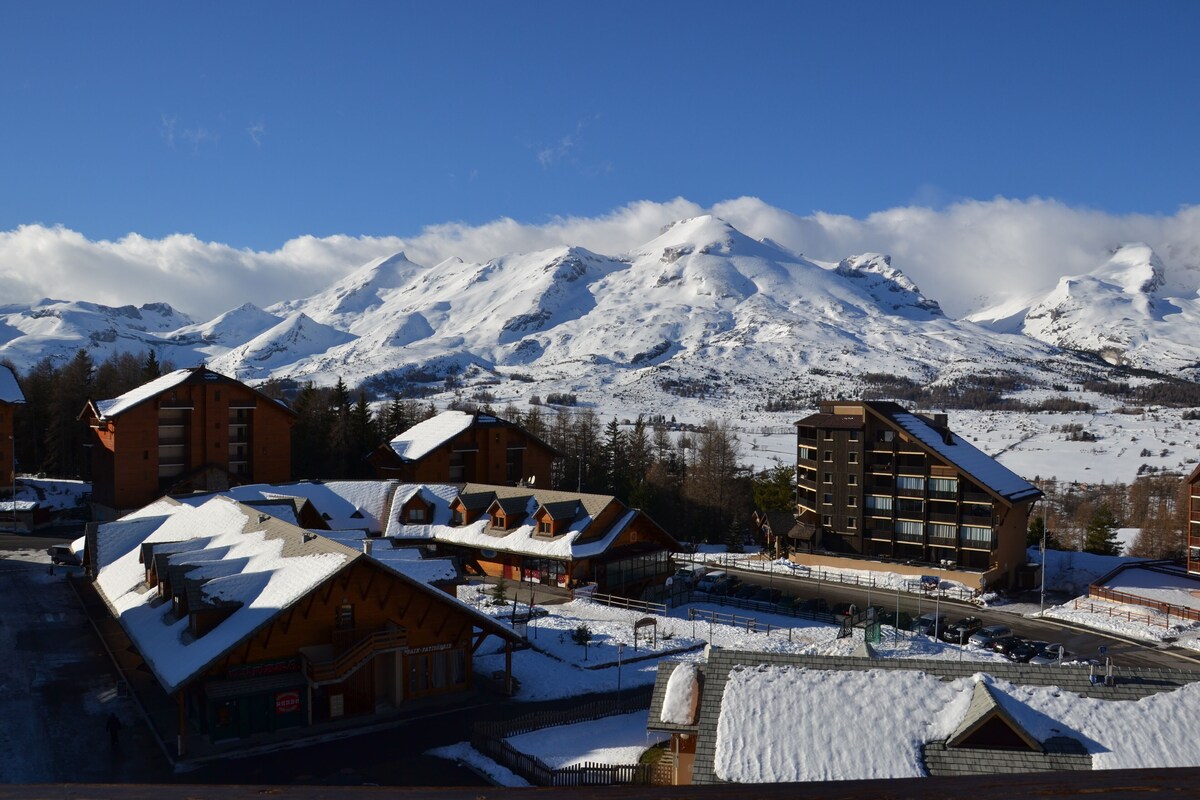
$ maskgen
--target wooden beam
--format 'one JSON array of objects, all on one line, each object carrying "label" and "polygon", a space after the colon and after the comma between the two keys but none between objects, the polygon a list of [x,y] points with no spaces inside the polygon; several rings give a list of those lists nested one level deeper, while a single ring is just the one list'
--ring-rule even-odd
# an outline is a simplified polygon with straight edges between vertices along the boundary
[{"label": "wooden beam", "polygon": [[485,631],[480,631],[477,635],[471,647],[471,652],[475,653],[490,634]]},{"label": "wooden beam", "polygon": [[367,582],[360,592],[360,599],[364,601],[369,597],[371,588],[379,571],[377,570],[371,570]]}]

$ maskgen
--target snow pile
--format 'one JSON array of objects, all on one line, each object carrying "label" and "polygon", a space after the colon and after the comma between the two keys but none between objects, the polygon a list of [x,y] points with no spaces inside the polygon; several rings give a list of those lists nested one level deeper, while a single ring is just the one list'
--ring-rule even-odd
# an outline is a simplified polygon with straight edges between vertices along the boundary
[{"label": "snow pile", "polygon": [[586,722],[547,728],[511,737],[505,740],[518,751],[534,757],[552,769],[558,769],[588,762],[612,765],[637,765],[642,754],[649,748],[670,737],[665,732],[647,732],[648,711],[638,711],[633,713],[603,718]]},{"label": "snow pile", "polygon": [[[1048,550],[1046,552],[1046,588],[1051,591],[1060,591],[1072,594],[1085,594],[1088,586],[1094,583],[1101,577],[1122,565],[1136,563],[1145,560],[1129,557],[1107,556],[1075,551]],[[1027,555],[1030,563],[1041,563],[1041,548],[1028,548]]]},{"label": "snow pile", "polygon": [[696,666],[690,663],[680,663],[675,667],[667,681],[660,720],[665,723],[680,725],[694,725],[700,696],[699,675]]},{"label": "snow pile", "polygon": [[469,742],[461,742],[456,744],[436,748],[426,751],[427,755],[465,764],[486,776],[498,786],[509,787],[528,787],[532,785],[523,778],[473,748]]}]

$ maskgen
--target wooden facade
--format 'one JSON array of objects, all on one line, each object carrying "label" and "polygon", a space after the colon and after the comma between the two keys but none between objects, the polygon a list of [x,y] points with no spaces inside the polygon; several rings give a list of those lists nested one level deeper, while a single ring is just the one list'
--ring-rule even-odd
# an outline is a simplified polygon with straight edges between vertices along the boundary
[{"label": "wooden facade", "polygon": [[1187,494],[1189,499],[1187,565],[1188,573],[1200,575],[1200,466],[1197,466],[1186,480],[1188,490]]},{"label": "wooden facade", "polygon": [[[567,589],[594,583],[597,591],[638,598],[648,588],[661,586],[674,570],[669,555],[680,547],[677,541],[644,512],[630,508],[612,496],[468,484],[451,504],[452,528],[436,535],[439,551],[459,557],[468,573]],[[457,540],[453,530],[482,523],[490,541]],[[569,545],[554,548],[540,545],[566,541],[571,536]],[[587,520],[582,530],[577,530],[581,520]]]},{"label": "wooden facade", "polygon": [[11,494],[13,489],[15,464],[15,428],[14,417],[17,404],[24,403],[24,397],[17,383],[15,375],[7,366],[0,364],[0,496]]},{"label": "wooden facade", "polygon": [[[111,578],[109,570],[130,545],[111,542],[121,538],[110,526],[126,525],[123,521],[88,527],[88,551],[96,556],[98,588],[116,593],[107,602],[132,590],[145,613],[138,619],[116,614],[165,689],[178,703],[181,752],[187,752],[186,739],[199,735],[218,742],[360,716],[364,721],[401,711],[414,701],[466,693],[472,686],[473,655],[487,635],[496,634],[510,646],[522,638],[509,628],[459,602],[441,590],[397,572],[356,550],[219,496],[197,508],[175,507],[194,520],[182,528],[136,529],[144,538],[137,547],[147,593],[128,577]],[[173,637],[161,637],[156,628],[186,621],[186,629]],[[257,602],[270,594],[285,601],[261,606]],[[273,566],[265,572],[255,565],[260,557]],[[306,588],[290,589],[313,575]]]},{"label": "wooden facade", "polygon": [[219,491],[243,483],[277,483],[291,480],[291,426],[296,415],[280,403],[231,378],[198,367],[174,372],[113,401],[89,402],[82,413],[93,432],[91,471],[94,503],[116,509],[130,509],[146,505],[165,493],[194,491]]},{"label": "wooden facade", "polygon": [[[949,432],[944,414],[930,419],[911,415],[892,402],[822,402],[820,412],[797,422],[797,500],[793,550],[802,553],[840,554],[935,566],[975,575],[975,588],[1010,584],[1024,561],[1028,516],[1041,491],[1004,470],[1007,487],[993,486],[975,473],[987,457]],[[898,419],[947,445],[941,449],[908,430]],[[963,461],[951,460],[945,452],[958,449]],[[993,473],[1003,469],[993,462],[987,467]]]},{"label": "wooden facade", "polygon": [[[552,461],[558,456],[558,452],[519,426],[494,416],[476,412],[466,428],[449,436],[415,458],[401,457],[392,441],[381,445],[367,457],[380,479],[396,479],[406,483],[464,483],[475,482],[511,486],[520,483],[549,487]],[[427,426],[435,432],[440,420],[436,417],[422,423],[397,438],[420,435],[420,426]],[[446,412],[440,416],[461,414],[463,412]]]}]

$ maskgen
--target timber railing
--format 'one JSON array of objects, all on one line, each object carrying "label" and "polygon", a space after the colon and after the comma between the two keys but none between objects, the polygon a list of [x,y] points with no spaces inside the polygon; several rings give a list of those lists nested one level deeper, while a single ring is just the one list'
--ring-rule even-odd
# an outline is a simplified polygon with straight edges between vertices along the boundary
[{"label": "timber railing", "polygon": [[606,606],[629,609],[646,613],[666,615],[667,609],[666,604],[631,599],[607,594],[592,593],[584,595],[579,595],[579,599],[586,599]]},{"label": "timber railing", "polygon": [[407,632],[400,629],[378,631],[368,635],[337,657],[326,661],[307,663],[307,674],[311,682],[316,685],[334,683],[346,678],[360,667],[372,656],[378,653],[397,650],[407,646]]}]

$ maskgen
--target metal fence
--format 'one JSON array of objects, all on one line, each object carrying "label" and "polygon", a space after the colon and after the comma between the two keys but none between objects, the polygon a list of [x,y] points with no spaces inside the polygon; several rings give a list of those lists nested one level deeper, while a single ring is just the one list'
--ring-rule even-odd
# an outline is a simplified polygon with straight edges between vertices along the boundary
[{"label": "metal fence", "polygon": [[[758,558],[752,555],[736,554],[712,554],[715,558],[699,554],[676,553],[673,558],[678,562],[707,565],[716,568],[731,569],[790,578],[812,580],[818,582],[860,587],[866,589],[881,589],[895,592],[896,587],[880,578],[878,573],[866,571],[862,574],[848,574],[786,562]],[[900,591],[910,594],[968,601],[975,597],[975,592],[961,587],[937,588],[926,588],[920,578],[914,577],[905,581]]]}]

